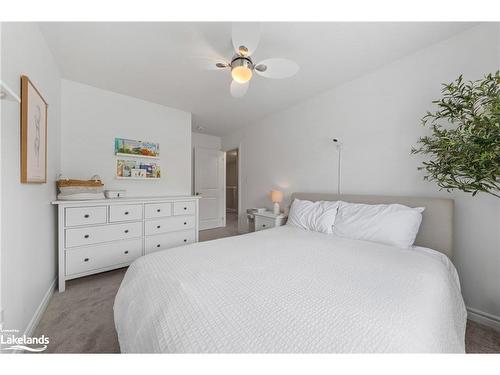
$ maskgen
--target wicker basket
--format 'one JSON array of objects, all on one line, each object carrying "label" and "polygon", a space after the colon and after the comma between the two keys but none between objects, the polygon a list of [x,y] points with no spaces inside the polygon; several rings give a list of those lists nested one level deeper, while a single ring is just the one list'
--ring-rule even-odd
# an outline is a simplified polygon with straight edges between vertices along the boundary
[{"label": "wicker basket", "polygon": [[102,187],[104,186],[101,180],[85,180],[67,179],[57,180],[57,187],[60,189],[66,187],[84,187],[97,188]]}]

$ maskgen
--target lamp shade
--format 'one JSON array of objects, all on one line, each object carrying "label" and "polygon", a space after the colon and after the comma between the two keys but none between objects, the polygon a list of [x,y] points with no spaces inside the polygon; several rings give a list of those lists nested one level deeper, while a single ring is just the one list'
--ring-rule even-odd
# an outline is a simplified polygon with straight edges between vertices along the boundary
[{"label": "lamp shade", "polygon": [[281,191],[276,190],[272,190],[271,193],[271,201],[274,203],[281,203],[283,199],[283,192]]}]

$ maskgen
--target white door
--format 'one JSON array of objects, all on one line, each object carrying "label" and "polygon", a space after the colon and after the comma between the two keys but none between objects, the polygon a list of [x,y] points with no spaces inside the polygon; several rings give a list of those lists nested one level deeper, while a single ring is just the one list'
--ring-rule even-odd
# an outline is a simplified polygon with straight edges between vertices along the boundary
[{"label": "white door", "polygon": [[195,148],[194,153],[194,188],[195,194],[201,196],[199,203],[199,229],[202,230],[225,226],[225,153],[221,151],[201,148]]}]

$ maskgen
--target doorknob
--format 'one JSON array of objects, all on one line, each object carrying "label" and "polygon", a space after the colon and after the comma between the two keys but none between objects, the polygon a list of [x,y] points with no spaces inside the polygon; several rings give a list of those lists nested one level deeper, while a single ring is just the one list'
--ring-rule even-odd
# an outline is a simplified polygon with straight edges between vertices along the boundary
[{"label": "doorknob", "polygon": [[197,196],[201,194],[198,192],[195,193],[196,197]]}]

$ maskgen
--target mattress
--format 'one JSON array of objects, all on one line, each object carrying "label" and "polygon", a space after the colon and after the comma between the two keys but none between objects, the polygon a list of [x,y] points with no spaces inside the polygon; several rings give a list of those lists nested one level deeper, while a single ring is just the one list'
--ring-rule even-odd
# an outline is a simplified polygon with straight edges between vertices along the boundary
[{"label": "mattress", "polygon": [[288,225],[273,229],[165,250],[139,258],[130,266],[118,291],[114,306],[115,323],[121,351],[128,353],[332,353],[415,352],[464,353],[466,312],[456,271],[446,256],[429,249],[401,249],[386,245],[337,237],[333,235],[307,231]]}]

